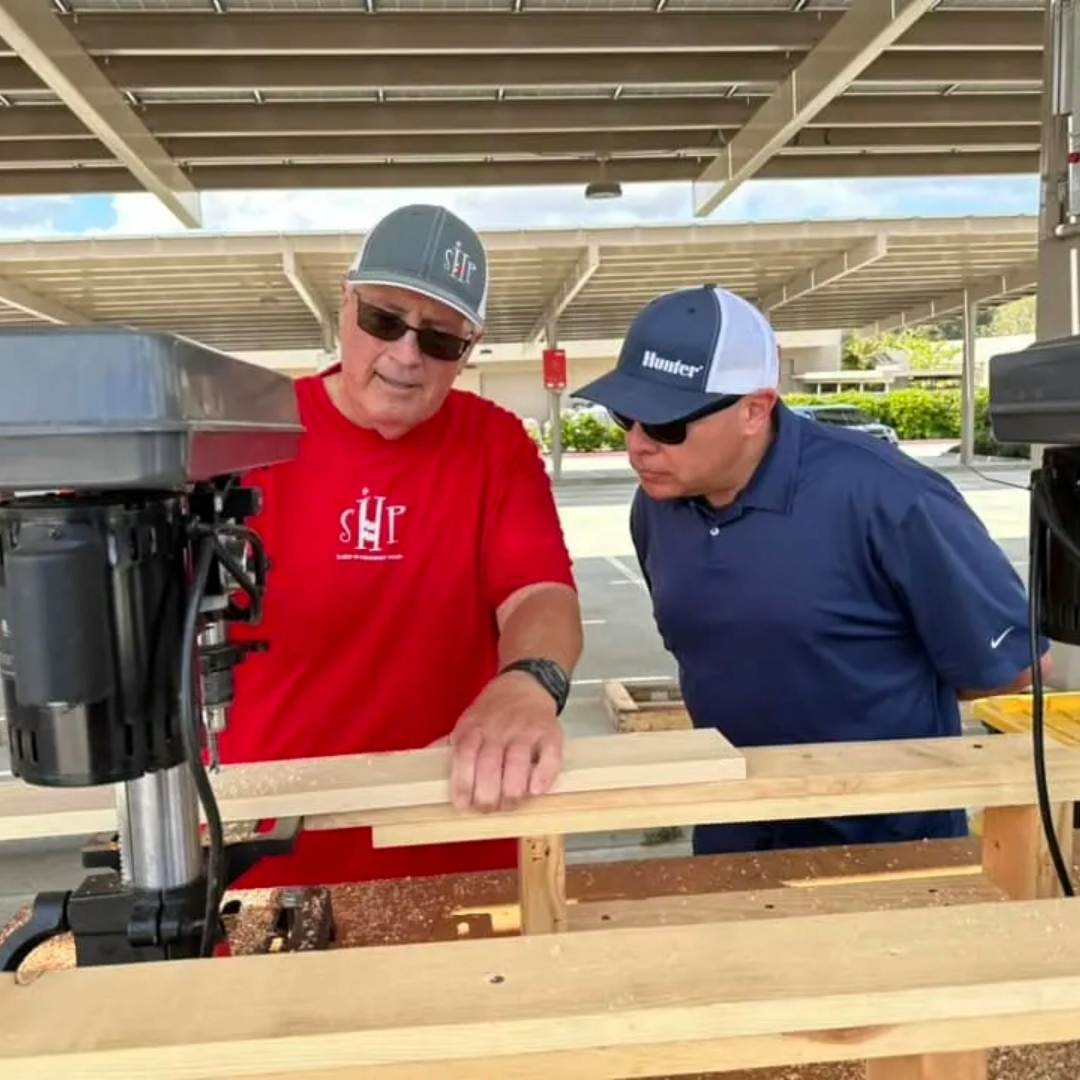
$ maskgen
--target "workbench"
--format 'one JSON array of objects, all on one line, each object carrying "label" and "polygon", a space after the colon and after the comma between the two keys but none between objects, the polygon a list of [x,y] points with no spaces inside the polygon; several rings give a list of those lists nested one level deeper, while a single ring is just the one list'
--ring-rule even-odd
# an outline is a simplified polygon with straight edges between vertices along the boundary
[{"label": "workbench", "polygon": [[[1080,1072],[1080,942],[1080,902],[1056,898],[1039,828],[1029,739],[1007,736],[748,750],[746,780],[554,794],[512,812],[464,815],[438,803],[371,807],[372,795],[347,786],[340,762],[334,791],[283,781],[276,793],[223,798],[227,821],[267,798],[277,810],[317,801],[308,827],[371,823],[378,844],[519,835],[519,872],[352,885],[333,890],[338,946],[323,952],[59,972],[63,946],[26,965],[18,983],[0,983],[0,1075],[15,1080],[61,1075],[211,1078],[526,1080],[722,1075],[728,1080],[1073,1080]],[[965,841],[567,867],[562,834],[612,828],[957,805],[984,809],[983,834]],[[1060,832],[1071,859],[1071,822],[1062,805],[1080,796],[1080,752],[1050,745],[1048,771]],[[269,895],[245,895],[232,933],[239,952],[260,936]],[[86,794],[64,793],[55,812],[67,816]],[[24,817],[10,820],[23,829],[48,827]]]}]

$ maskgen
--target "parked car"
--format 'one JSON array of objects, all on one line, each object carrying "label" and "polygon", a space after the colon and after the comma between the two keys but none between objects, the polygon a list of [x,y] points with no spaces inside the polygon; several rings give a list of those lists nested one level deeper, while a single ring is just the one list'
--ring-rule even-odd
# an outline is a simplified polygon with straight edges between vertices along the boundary
[{"label": "parked car", "polygon": [[842,427],[863,432],[894,445],[898,445],[899,441],[896,431],[891,426],[878,422],[857,407],[842,405],[800,405],[791,407],[792,411],[814,421]]}]

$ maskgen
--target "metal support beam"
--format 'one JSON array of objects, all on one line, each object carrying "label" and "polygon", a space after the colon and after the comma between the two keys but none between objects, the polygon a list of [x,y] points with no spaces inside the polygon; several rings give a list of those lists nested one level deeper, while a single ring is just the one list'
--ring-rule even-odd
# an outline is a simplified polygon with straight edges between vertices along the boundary
[{"label": "metal support beam", "polygon": [[192,228],[201,226],[200,197],[186,176],[137,116],[116,87],[105,77],[54,10],[39,0],[1,0],[0,5],[0,36],[42,83],[50,89],[122,163],[147,191],[155,195],[182,223]]},{"label": "metal support beam", "polygon": [[9,278],[0,278],[0,304],[19,310],[31,316],[45,321],[63,325],[84,325],[90,323],[91,319],[53,299],[42,296]]},{"label": "metal support beam", "polygon": [[871,336],[922,324],[963,309],[967,298],[977,304],[1030,291],[1039,281],[1039,267],[1036,261],[1005,272],[967,283],[961,289],[863,327],[858,331],[861,336]]},{"label": "metal support beam", "polygon": [[978,302],[971,290],[964,290],[963,319],[963,351],[961,363],[961,429],[960,460],[962,465],[970,465],[974,462],[975,416],[976,334],[978,307]]},{"label": "metal support beam", "polygon": [[777,89],[742,130],[694,181],[694,204],[696,216],[707,216],[749,179],[811,119],[840,94],[901,37],[933,6],[935,0],[857,0]]},{"label": "metal support beam", "polygon": [[312,285],[298,259],[295,251],[291,245],[286,245],[282,258],[283,273],[296,293],[311,312],[319,324],[323,340],[323,347],[328,354],[336,349],[336,329],[334,321]]},{"label": "metal support beam", "polygon": [[[219,54],[234,55],[351,55],[358,58],[405,52],[473,55],[480,63],[487,56],[564,53],[657,53],[667,51],[714,51],[721,55],[736,52],[806,51],[842,18],[842,12],[819,8],[812,11],[666,10],[661,13],[620,9],[616,20],[602,10],[521,10],[440,10],[418,20],[413,12],[380,7],[377,18],[360,18],[351,10],[304,9],[234,10],[222,16],[205,3],[204,11],[156,9],[148,20],[142,12],[111,10],[80,4],[70,25],[85,49],[97,55]],[[995,49],[1003,44],[1037,52],[1043,47],[1041,16],[1034,10],[995,10],[992,19],[977,10],[938,10],[931,13],[899,43],[904,50],[958,51]]]},{"label": "metal support beam", "polygon": [[777,289],[763,295],[757,305],[766,314],[828,285],[841,280],[848,275],[885,257],[888,251],[887,239],[883,236],[875,236],[859,243],[838,255],[825,260],[813,267],[794,276]]},{"label": "metal support beam", "polygon": [[590,243],[582,253],[573,269],[556,290],[528,334],[528,343],[538,344],[549,331],[549,327],[557,325],[558,319],[590,280],[600,267],[600,255],[598,245]]}]

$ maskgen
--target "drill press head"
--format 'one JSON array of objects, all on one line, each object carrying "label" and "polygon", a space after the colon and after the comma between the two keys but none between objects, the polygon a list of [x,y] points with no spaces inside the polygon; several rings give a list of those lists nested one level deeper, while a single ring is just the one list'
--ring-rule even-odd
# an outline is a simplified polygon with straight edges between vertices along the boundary
[{"label": "drill press head", "polygon": [[1044,445],[1037,468],[1033,468],[1031,485],[1030,586],[1037,630],[1051,639],[1073,645],[1080,645],[1080,432],[1080,335],[1039,341],[1023,349],[992,356],[989,366],[989,418],[995,437],[1003,443]]},{"label": "drill press head", "polygon": [[[118,782],[180,761],[176,708],[184,605],[200,540],[240,559],[245,544],[235,542],[243,519],[256,511],[257,493],[236,486],[240,473],[294,457],[301,431],[292,379],[173,336],[117,329],[51,327],[0,332],[0,492],[12,493],[0,509],[0,661],[14,774],[33,784],[63,786]],[[217,608],[203,598],[203,621],[220,629],[226,607],[219,598],[226,587],[220,575],[205,586],[219,597]]]}]

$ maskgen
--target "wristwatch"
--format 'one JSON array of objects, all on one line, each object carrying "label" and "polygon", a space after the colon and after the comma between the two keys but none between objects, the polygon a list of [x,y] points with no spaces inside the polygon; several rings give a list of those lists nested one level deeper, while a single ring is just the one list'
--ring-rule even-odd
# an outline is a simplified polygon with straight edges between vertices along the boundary
[{"label": "wristwatch", "polygon": [[570,690],[570,682],[568,676],[558,664],[550,659],[538,658],[524,658],[507,664],[499,671],[499,675],[518,670],[533,676],[555,700],[557,708],[557,715],[561,714],[566,704]]}]

